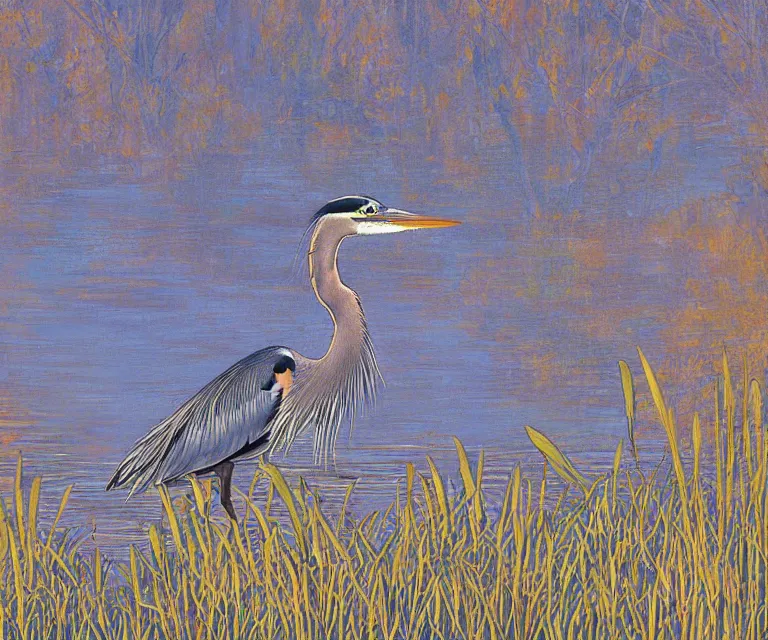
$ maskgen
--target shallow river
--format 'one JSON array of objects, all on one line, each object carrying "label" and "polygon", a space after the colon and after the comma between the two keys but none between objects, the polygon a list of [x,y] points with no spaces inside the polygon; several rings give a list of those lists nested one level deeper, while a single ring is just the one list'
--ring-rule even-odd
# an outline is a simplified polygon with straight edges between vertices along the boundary
[{"label": "shallow river", "polygon": [[[528,423],[548,433],[586,473],[607,468],[626,429],[617,360],[624,357],[639,372],[634,346],[640,343],[651,359],[665,355],[658,339],[660,310],[678,304],[686,273],[657,275],[658,259],[632,255],[632,243],[599,243],[599,235],[632,234],[652,211],[678,206],[687,195],[716,189],[719,168],[703,158],[681,184],[599,195],[584,217],[599,216],[596,235],[602,263],[592,265],[589,240],[564,223],[537,234],[518,204],[505,149],[496,149],[477,160],[478,177],[449,174],[432,158],[412,157],[399,150],[364,149],[339,156],[316,154],[297,144],[265,139],[249,155],[211,158],[170,168],[163,164],[67,168],[45,157],[7,156],[0,174],[4,201],[0,332],[0,491],[8,498],[17,451],[23,450],[27,473],[44,475],[44,509],[49,515],[66,484],[76,484],[65,521],[93,530],[96,542],[118,552],[160,517],[159,499],[151,492],[124,503],[125,493],[102,491],[113,470],[134,441],[202,385],[238,359],[266,345],[285,344],[309,355],[322,355],[330,339],[331,325],[294,258],[310,215],[328,199],[361,191],[394,206],[462,220],[463,226],[445,230],[353,239],[344,244],[340,261],[342,277],[362,298],[386,385],[374,410],[340,438],[335,471],[313,468],[306,440],[282,464],[291,474],[302,473],[334,502],[350,478],[359,478],[354,508],[380,507],[390,501],[408,460],[425,470],[428,454],[456,481],[452,434],[461,438],[473,459],[485,448],[487,487],[497,493],[517,462],[537,478],[542,463],[523,431]],[[660,429],[639,429],[638,440],[649,461],[657,462],[663,445]],[[627,309],[618,332],[595,330],[616,309]],[[254,471],[247,463],[237,468],[235,483],[245,489]],[[573,242],[579,242],[587,259],[574,268]]]}]

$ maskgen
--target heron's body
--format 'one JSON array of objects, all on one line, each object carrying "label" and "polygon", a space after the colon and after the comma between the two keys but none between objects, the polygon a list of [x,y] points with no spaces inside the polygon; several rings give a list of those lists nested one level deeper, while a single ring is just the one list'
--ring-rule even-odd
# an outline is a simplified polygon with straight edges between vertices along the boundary
[{"label": "heron's body", "polygon": [[265,348],[242,359],[210,382],[136,443],[109,482],[107,490],[129,484],[132,494],[154,484],[170,484],[189,474],[217,473],[222,483],[221,502],[231,517],[236,518],[230,497],[230,484],[234,462],[279,449],[287,449],[304,430],[314,427],[316,460],[333,450],[340,425],[366,402],[373,399],[380,376],[362,307],[356,293],[342,282],[337,265],[338,250],[344,239],[350,236],[392,232],[378,229],[382,224],[397,225],[396,231],[417,227],[450,226],[450,222],[387,209],[375,200],[362,197],[347,197],[330,202],[314,216],[308,256],[310,279],[317,298],[330,314],[334,329],[330,346],[324,356],[318,359],[307,358],[291,348],[276,346]]}]

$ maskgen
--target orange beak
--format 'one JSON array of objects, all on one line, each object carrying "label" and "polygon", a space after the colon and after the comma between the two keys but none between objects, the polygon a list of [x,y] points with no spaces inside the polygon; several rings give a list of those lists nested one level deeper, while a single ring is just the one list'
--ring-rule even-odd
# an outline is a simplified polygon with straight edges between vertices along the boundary
[{"label": "orange beak", "polygon": [[382,218],[387,221],[397,225],[398,227],[410,229],[417,229],[421,228],[428,229],[432,229],[452,227],[462,223],[459,221],[428,216],[418,215],[395,209],[389,209],[382,212]]}]

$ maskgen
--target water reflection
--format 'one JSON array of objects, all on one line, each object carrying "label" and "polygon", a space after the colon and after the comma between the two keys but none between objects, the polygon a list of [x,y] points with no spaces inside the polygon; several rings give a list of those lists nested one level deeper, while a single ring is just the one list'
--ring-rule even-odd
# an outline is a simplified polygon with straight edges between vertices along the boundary
[{"label": "water reflection", "polygon": [[[309,216],[323,201],[346,193],[367,192],[388,203],[466,221],[457,231],[352,240],[344,245],[340,271],[363,301],[387,386],[374,412],[358,421],[351,437],[341,439],[335,471],[311,467],[308,441],[299,444],[284,465],[292,474],[305,473],[331,504],[341,499],[347,482],[338,474],[359,478],[352,507],[380,507],[394,497],[396,481],[408,460],[424,471],[427,453],[449,473],[456,467],[451,435],[460,436],[473,457],[484,447],[489,491],[499,491],[516,463],[538,474],[541,464],[522,428],[530,423],[551,435],[585,471],[607,469],[625,428],[616,359],[633,357],[634,344],[668,362],[673,311],[686,302],[686,270],[674,269],[665,251],[646,231],[648,220],[627,213],[647,192],[614,193],[594,184],[592,210],[528,219],[509,190],[509,154],[502,148],[462,162],[472,167],[471,178],[431,158],[362,149],[339,155],[309,151],[300,145],[263,139],[249,155],[210,158],[198,164],[157,171],[152,167],[94,167],[73,171],[43,157],[10,158],[1,173],[5,246],[1,283],[3,346],[0,379],[0,483],[10,483],[18,449],[24,451],[28,474],[44,475],[44,509],[53,512],[64,485],[76,484],[66,522],[81,524],[98,543],[117,552],[160,518],[159,500],[151,493],[124,503],[124,495],[102,491],[114,467],[135,440],[202,385],[240,357],[269,344],[287,344],[308,355],[324,353],[332,327],[304,279],[292,270],[295,253]],[[655,464],[663,449],[662,432],[648,421],[637,428],[640,448]],[[661,186],[655,197],[658,204],[681,197],[680,190]],[[241,465],[234,481],[247,488],[254,466]],[[688,176],[701,189],[703,177]]]}]

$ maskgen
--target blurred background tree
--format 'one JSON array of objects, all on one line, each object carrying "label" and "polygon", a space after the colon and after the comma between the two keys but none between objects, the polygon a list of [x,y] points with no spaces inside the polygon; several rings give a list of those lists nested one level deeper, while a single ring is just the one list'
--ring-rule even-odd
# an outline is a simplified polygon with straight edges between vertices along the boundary
[{"label": "blurred background tree", "polygon": [[511,144],[531,213],[553,198],[565,209],[580,206],[586,177],[618,152],[656,168],[665,145],[679,144],[680,128],[728,125],[754,153],[749,166],[756,182],[765,187],[766,105],[766,7],[760,0],[725,3],[696,0],[684,4],[634,0],[549,0],[543,3],[508,0],[280,0],[262,3],[228,0],[8,0],[0,6],[0,73],[3,147],[63,150],[83,145],[103,154],[195,153],[213,146],[224,150],[248,143],[248,138],[293,119],[333,127],[375,126],[388,136],[428,140],[439,152],[461,154],[462,144],[480,146],[503,135]]}]

